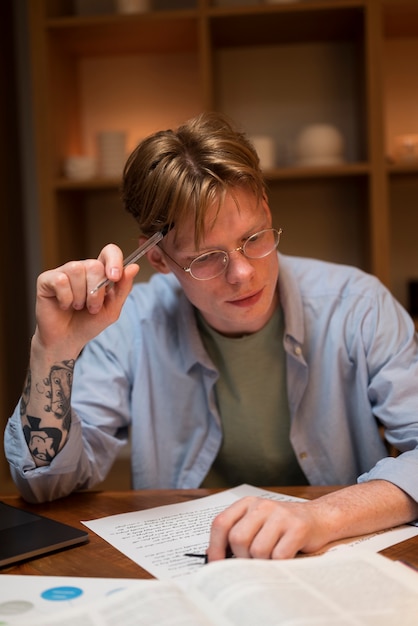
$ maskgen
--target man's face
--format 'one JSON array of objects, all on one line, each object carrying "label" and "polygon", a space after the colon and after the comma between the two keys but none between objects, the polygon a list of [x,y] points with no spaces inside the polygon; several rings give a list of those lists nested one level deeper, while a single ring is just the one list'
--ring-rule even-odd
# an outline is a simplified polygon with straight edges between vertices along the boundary
[{"label": "man's face", "polygon": [[204,239],[197,251],[194,244],[194,227],[192,221],[176,233],[176,240],[174,245],[174,233],[169,233],[164,241],[163,247],[182,267],[188,267],[195,257],[205,252],[219,249],[230,253],[229,265],[221,275],[209,280],[196,280],[166,257],[167,264],[180,282],[188,299],[201,313],[209,325],[222,334],[229,336],[234,336],[256,332],[264,326],[270,318],[277,304],[277,284],[279,265],[276,251],[261,259],[248,259],[239,251],[235,251],[249,236],[272,226],[271,214],[266,200],[259,202],[253,194],[243,189],[235,189],[232,194],[228,193],[216,218],[216,208],[208,215]]}]

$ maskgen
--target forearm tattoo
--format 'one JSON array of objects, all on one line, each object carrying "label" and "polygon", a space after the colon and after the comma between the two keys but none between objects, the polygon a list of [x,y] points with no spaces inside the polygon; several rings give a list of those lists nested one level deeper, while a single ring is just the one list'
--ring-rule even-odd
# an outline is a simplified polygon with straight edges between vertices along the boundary
[{"label": "forearm tattoo", "polygon": [[24,425],[23,430],[26,441],[32,456],[37,459],[44,462],[50,463],[57,453],[62,439],[62,433],[60,429],[48,427],[41,428],[39,427],[40,419],[27,414],[27,418],[29,425]]},{"label": "forearm tattoo", "polygon": [[59,427],[41,426],[42,418],[28,415],[26,411],[32,391],[31,371],[28,372],[21,400],[21,414],[26,416],[27,423],[23,426],[23,432],[31,454],[40,461],[48,463],[54,458],[59,450],[63,435],[69,431],[71,419],[71,406],[70,402],[75,360],[68,360],[52,367],[48,377],[43,380],[43,385],[36,385],[36,392],[44,396],[48,401],[44,408],[45,413],[52,413],[60,423]]},{"label": "forearm tattoo", "polygon": [[22,394],[20,405],[20,413],[21,417],[25,416],[27,412],[27,407],[30,395],[31,385],[31,371],[29,370],[27,374]]}]

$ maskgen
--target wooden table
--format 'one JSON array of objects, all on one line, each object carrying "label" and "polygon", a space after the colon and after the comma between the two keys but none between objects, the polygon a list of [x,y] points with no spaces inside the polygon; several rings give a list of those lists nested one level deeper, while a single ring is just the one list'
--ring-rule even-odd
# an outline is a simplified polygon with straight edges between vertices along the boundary
[{"label": "wooden table", "polygon": [[[158,490],[136,491],[88,492],[73,494],[65,498],[48,503],[33,505],[28,504],[18,496],[0,496],[0,500],[10,504],[86,530],[80,522],[116,514],[145,509],[163,505],[177,503],[209,495],[217,490],[197,489],[195,490]],[[150,574],[91,531],[89,531],[89,543],[56,552],[16,565],[0,569],[0,574],[79,576],[128,578],[153,578]],[[385,549],[382,553],[390,558],[403,560],[418,568],[418,536]],[[300,497],[312,499],[335,489],[328,487],[281,487],[276,489],[268,487],[272,490]]]}]

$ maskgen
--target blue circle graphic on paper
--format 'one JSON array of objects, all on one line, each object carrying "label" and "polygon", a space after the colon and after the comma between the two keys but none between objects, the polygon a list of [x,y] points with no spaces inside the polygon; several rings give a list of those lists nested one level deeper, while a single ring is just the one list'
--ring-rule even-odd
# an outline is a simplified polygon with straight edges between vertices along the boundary
[{"label": "blue circle graphic on paper", "polygon": [[67,601],[72,600],[78,597],[83,594],[83,590],[79,587],[65,586],[57,587],[50,588],[41,593],[41,597],[46,600],[53,601]]}]

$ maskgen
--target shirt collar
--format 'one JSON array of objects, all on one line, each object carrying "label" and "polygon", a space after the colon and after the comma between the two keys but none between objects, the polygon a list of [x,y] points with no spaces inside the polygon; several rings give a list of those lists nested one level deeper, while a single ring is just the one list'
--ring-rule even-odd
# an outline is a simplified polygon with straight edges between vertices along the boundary
[{"label": "shirt collar", "polygon": [[296,279],[291,269],[291,265],[289,259],[286,255],[279,254],[279,274],[278,285],[280,302],[284,312],[285,324],[285,336],[290,338],[299,345],[303,344],[305,334],[303,308],[301,293]]}]

